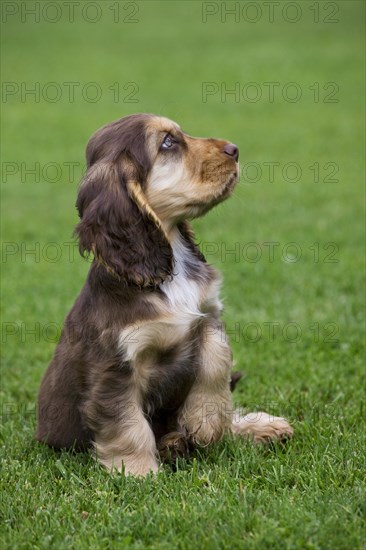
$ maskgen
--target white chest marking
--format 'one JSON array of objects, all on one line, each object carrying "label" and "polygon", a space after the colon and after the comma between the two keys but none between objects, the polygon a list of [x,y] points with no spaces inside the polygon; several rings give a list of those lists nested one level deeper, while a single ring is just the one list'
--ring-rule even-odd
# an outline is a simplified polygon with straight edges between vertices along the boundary
[{"label": "white chest marking", "polygon": [[174,270],[174,276],[172,280],[166,281],[160,287],[166,295],[169,301],[169,309],[174,316],[188,315],[193,317],[202,315],[200,308],[201,290],[196,282],[189,279],[186,272],[186,268],[184,264],[184,258],[189,256],[189,252],[180,237],[173,241],[173,252],[175,261]]},{"label": "white chest marking", "polygon": [[177,344],[187,337],[195,320],[205,316],[200,307],[202,296],[202,290],[197,282],[188,278],[183,260],[190,254],[180,236],[173,240],[172,245],[175,262],[173,280],[165,281],[160,287],[166,296],[168,301],[161,301],[161,314],[158,319],[139,323],[127,327],[121,332],[119,342],[127,360],[135,360],[139,354],[149,347],[165,349]]}]

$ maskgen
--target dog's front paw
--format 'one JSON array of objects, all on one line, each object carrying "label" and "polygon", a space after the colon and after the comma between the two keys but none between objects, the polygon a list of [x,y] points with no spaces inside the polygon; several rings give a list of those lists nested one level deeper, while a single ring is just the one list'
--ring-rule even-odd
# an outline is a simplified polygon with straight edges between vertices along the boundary
[{"label": "dog's front paw", "polygon": [[119,456],[114,455],[109,457],[98,457],[99,462],[109,471],[113,474],[124,471],[126,476],[130,475],[135,476],[145,477],[150,473],[158,473],[158,463],[155,457],[150,455],[131,455]]},{"label": "dog's front paw", "polygon": [[224,434],[227,428],[227,416],[217,413],[206,416],[198,421],[193,422],[186,426],[190,440],[194,446],[207,446],[215,442],[219,441]]},{"label": "dog's front paw", "polygon": [[219,426],[217,427],[214,425],[205,423],[207,424],[202,424],[198,427],[193,427],[190,435],[190,439],[193,445],[198,446],[205,447],[216,441],[218,441],[222,435],[222,431]]},{"label": "dog's front paw", "polygon": [[179,426],[182,432],[187,433],[188,440],[195,446],[207,446],[212,443],[216,442],[230,429],[232,413],[232,402],[227,379],[221,393],[211,395],[207,396],[203,393],[198,393],[188,397],[184,407],[179,416],[178,421]]},{"label": "dog's front paw", "polygon": [[242,436],[250,438],[256,443],[267,443],[274,440],[280,441],[284,441],[291,438],[293,435],[293,429],[287,421],[287,420],[281,417],[276,417],[264,412],[255,412],[247,414],[243,417],[234,418],[231,428],[232,433],[236,436]]}]

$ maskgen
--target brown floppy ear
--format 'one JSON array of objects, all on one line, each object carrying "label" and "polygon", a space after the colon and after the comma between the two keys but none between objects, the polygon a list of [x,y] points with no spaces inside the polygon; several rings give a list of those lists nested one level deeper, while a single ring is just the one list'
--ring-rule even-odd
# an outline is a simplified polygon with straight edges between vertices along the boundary
[{"label": "brown floppy ear", "polygon": [[90,166],[80,188],[76,205],[81,219],[75,230],[79,240],[79,251],[83,255],[93,252],[95,259],[109,271],[121,279],[141,287],[156,286],[171,275],[173,267],[173,256],[172,249],[157,217],[148,204],[141,187],[133,175],[132,162],[126,160],[109,163],[98,162]]}]

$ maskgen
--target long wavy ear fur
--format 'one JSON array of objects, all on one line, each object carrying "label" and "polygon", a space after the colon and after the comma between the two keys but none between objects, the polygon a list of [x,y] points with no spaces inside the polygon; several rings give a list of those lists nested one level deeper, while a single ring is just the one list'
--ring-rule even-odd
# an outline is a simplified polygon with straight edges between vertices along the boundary
[{"label": "long wavy ear fur", "polygon": [[[125,121],[133,117],[128,117],[104,128],[95,134],[88,144],[87,153],[88,170],[80,188],[77,203],[77,207],[81,220],[74,230],[79,239],[79,250],[82,255],[93,253],[95,258],[108,270],[123,280],[141,287],[156,286],[171,275],[173,267],[173,255],[171,247],[157,217],[147,203],[140,181],[146,175],[148,160],[141,157],[141,131],[140,140],[136,138],[136,123],[127,134],[127,144],[123,142]],[[136,140],[131,144],[132,135]]]}]

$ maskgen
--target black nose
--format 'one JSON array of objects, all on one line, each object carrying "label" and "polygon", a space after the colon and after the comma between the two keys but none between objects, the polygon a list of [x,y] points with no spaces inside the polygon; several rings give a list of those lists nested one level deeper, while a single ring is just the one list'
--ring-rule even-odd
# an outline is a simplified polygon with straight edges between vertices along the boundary
[{"label": "black nose", "polygon": [[229,143],[224,146],[224,153],[232,157],[234,157],[235,161],[238,161],[239,155],[239,150],[237,146],[235,144]]}]

